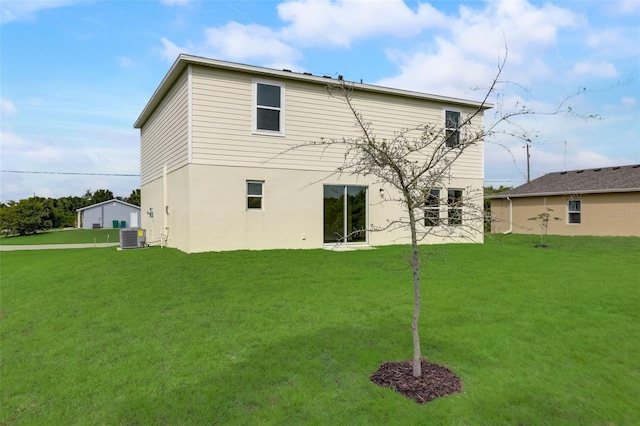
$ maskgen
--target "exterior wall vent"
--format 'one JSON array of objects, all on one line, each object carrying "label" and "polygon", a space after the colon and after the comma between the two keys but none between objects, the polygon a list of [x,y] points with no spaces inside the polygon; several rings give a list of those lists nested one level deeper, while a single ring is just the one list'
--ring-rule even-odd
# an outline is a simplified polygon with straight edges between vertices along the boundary
[{"label": "exterior wall vent", "polygon": [[146,246],[146,230],[139,228],[121,228],[120,231],[120,249],[142,248]]}]

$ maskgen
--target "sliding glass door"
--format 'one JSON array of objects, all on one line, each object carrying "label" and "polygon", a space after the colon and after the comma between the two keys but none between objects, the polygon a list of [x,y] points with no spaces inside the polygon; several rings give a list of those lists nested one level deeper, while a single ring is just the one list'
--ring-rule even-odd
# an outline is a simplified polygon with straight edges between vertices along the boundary
[{"label": "sliding glass door", "polygon": [[324,185],[324,243],[353,242],[367,242],[366,222],[367,218],[367,209],[366,205],[367,188],[362,186]]}]

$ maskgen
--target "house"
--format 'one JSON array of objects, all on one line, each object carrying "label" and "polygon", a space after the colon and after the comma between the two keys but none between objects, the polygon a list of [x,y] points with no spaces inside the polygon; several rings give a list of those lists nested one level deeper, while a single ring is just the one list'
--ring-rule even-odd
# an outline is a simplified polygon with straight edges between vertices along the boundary
[{"label": "house", "polygon": [[540,233],[540,227],[533,221],[529,219],[547,211],[551,218],[548,225],[547,234],[564,235],[640,236],[640,164],[634,165],[556,172],[547,174],[528,183],[513,189],[485,197],[491,200],[492,232],[503,233]]},{"label": "house", "polygon": [[138,227],[140,224],[140,207],[117,199],[113,199],[82,208],[77,210],[78,217],[77,220],[77,227],[85,229],[100,228]]},{"label": "house", "polygon": [[[372,225],[380,226],[404,214],[400,206],[384,202],[387,189],[370,177],[334,173],[344,160],[344,152],[336,148],[321,149],[310,147],[291,149],[322,138],[359,137],[355,121],[344,100],[329,93],[328,88],[343,79],[252,66],[180,54],[142,111],[133,127],[140,129],[142,222],[149,243],[163,244],[187,252],[287,248],[293,249],[332,247],[339,243],[356,247],[407,243],[406,231],[397,229],[380,232],[368,232]],[[352,83],[353,102],[366,119],[373,122],[378,137],[389,137],[402,128],[431,122],[444,126],[445,117],[457,117],[481,110],[472,123],[474,129],[482,129],[484,103],[357,83]],[[468,148],[453,166],[443,193],[446,198],[447,191],[483,190],[483,145],[479,144]],[[425,243],[452,241],[426,238]],[[478,232],[476,240],[482,242],[482,234]],[[447,209],[443,207],[442,216],[446,218]],[[457,241],[469,241],[460,235]]]}]

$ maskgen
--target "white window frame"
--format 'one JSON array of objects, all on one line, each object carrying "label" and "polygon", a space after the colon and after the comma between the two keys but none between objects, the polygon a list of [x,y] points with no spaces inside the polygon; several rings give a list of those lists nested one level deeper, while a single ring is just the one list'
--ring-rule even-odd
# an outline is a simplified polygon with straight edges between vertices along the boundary
[{"label": "white window frame", "polygon": [[[253,99],[252,100],[252,134],[274,136],[285,136],[285,83],[267,80],[254,79],[252,82]],[[265,85],[276,86],[280,88],[280,108],[258,105],[258,85]],[[257,114],[259,108],[279,111],[279,130],[275,131],[262,129],[258,129],[257,124]]]},{"label": "white window frame", "polygon": [[[567,224],[570,225],[580,225],[582,222],[582,204],[581,200],[577,199],[571,199],[567,201]],[[578,210],[571,210],[570,206],[572,202],[577,202],[578,204]],[[578,222],[571,222],[571,214],[577,214],[578,216]]]},{"label": "white window frame", "polygon": [[[431,188],[428,195],[425,201],[424,210],[424,227],[432,227],[441,225],[442,218],[441,215],[441,208],[440,204],[441,202],[442,190],[439,188]],[[428,217],[427,212],[437,212],[436,224],[432,224],[426,223],[433,218]],[[433,195],[433,191],[437,191],[437,197],[435,205],[428,203],[432,199],[430,195]]]},{"label": "white window frame", "polygon": [[[447,225],[452,226],[459,226],[463,225],[463,210],[464,190],[460,188],[447,188]],[[449,191],[459,191],[460,193],[459,205],[454,205],[450,204],[450,200]],[[459,223],[451,223],[452,219],[454,219],[453,215],[450,213],[453,211],[459,211],[459,217],[455,219],[460,220]]]},{"label": "white window frame", "polygon": [[[324,187],[329,186],[344,187],[344,196],[346,201],[349,188],[365,188],[365,227],[369,222],[370,209],[369,202],[369,186],[365,185],[337,183],[328,183],[323,185],[323,190],[324,192]],[[365,235],[365,241],[353,241],[331,242],[323,242],[323,247],[334,247],[338,244],[351,245],[355,246],[362,245],[368,245],[370,232],[368,228],[363,231]],[[343,219],[343,236],[348,236],[350,232],[347,226],[347,222],[346,217],[349,213],[349,207],[347,202],[344,202],[342,217]],[[323,225],[325,220],[324,215],[324,207],[323,210]]]},{"label": "white window frame", "polygon": [[[455,109],[443,109],[444,134],[444,138],[443,147],[449,150],[460,149],[462,146],[462,130],[460,127],[462,120],[462,111]],[[447,133],[449,130],[453,130],[457,131],[458,135],[458,145],[454,146],[449,146],[447,143]],[[451,112],[459,114],[458,123],[458,127],[454,128],[452,127],[448,127],[447,118],[447,112]]]},{"label": "white window frame", "polygon": [[[256,180],[246,180],[246,202],[245,207],[247,211],[260,211],[264,210],[264,190],[265,188],[264,181]],[[249,187],[250,184],[259,184],[261,190],[259,195],[254,194],[250,194]],[[260,199],[260,207],[250,207],[249,199]]]}]

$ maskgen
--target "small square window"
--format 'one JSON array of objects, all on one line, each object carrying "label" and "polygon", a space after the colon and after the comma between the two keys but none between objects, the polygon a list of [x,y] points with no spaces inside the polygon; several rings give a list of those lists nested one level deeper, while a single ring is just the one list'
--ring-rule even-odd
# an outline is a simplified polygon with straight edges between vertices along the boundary
[{"label": "small square window", "polygon": [[257,181],[247,181],[247,209],[262,209],[263,191],[263,182]]}]

